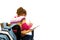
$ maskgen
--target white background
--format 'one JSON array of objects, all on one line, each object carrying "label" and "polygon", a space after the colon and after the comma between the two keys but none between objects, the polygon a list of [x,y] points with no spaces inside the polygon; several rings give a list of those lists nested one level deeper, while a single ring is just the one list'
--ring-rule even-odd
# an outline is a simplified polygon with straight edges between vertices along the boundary
[{"label": "white background", "polygon": [[11,18],[15,16],[16,14],[16,12],[17,8],[18,8],[22,6],[23,8],[27,10],[27,18],[31,20],[31,22],[35,25],[33,26],[40,25],[36,30],[35,28],[35,34],[34,39],[37,40],[60,40],[60,0],[0,0],[0,23],[5,22],[10,22]]}]

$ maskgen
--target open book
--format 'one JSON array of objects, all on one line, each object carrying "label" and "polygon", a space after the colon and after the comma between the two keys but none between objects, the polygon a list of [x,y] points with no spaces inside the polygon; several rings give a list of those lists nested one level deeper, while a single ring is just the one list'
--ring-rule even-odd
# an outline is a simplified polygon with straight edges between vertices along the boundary
[{"label": "open book", "polygon": [[[31,27],[31,30],[35,30],[36,28],[40,26],[41,25],[39,25],[35,27]],[[31,35],[31,32],[27,33],[27,34]]]},{"label": "open book", "polygon": [[40,26],[39,24],[38,26],[30,28],[33,30]]}]

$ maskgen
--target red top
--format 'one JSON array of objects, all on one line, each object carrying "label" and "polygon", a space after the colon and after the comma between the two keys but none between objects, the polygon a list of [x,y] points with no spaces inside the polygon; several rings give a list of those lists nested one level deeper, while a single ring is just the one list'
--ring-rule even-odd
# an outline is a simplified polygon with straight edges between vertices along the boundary
[{"label": "red top", "polygon": [[[21,17],[16,17],[14,18],[18,18],[12,21],[11,20],[11,24],[17,23],[18,22],[26,18],[23,16],[19,16]],[[27,23],[23,23],[21,29],[24,30],[29,30],[30,29],[32,25],[28,25]],[[12,30],[15,32],[16,32],[16,30]]]},{"label": "red top", "polygon": [[[21,28],[22,32],[24,30],[29,30],[30,29],[32,25],[28,25],[25,23],[23,23]],[[12,31],[16,33],[17,31],[18,30],[14,30]]]}]

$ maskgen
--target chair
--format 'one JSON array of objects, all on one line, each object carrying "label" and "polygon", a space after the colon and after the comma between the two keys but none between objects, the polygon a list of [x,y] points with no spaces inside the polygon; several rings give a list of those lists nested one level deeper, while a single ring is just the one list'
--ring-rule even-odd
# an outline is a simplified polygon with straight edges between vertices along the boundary
[{"label": "chair", "polygon": [[[19,25],[15,24],[14,24],[9,27],[8,24],[9,23],[3,23],[4,28],[3,26],[2,31],[7,31],[13,39],[14,40],[23,40],[21,36],[21,29]],[[33,39],[34,35],[34,29],[32,32],[32,38],[29,40],[35,40]],[[15,29],[16,32],[14,32]],[[3,38],[3,37],[2,36],[2,38]]]},{"label": "chair", "polygon": [[[20,40],[18,39],[23,40],[21,36],[21,29],[19,25],[15,25],[12,29],[13,29],[13,31],[15,34],[17,38],[17,40]],[[34,30],[30,33],[32,33],[32,35],[31,39],[28,40],[35,40],[33,39],[34,35]],[[16,31],[18,32],[14,32],[14,30]]]},{"label": "chair", "polygon": [[[3,27],[1,31],[4,31],[9,33],[8,37],[10,35],[11,36],[13,40],[17,40],[17,38],[12,29],[16,24],[11,25],[10,27],[6,25],[9,25],[6,23],[2,23]],[[2,38],[3,38],[3,37],[2,36]]]}]

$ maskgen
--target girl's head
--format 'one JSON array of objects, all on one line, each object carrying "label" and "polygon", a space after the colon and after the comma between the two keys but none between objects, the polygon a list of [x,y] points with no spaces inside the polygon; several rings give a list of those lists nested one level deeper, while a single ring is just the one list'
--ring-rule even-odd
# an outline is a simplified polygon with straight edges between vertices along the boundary
[{"label": "girl's head", "polygon": [[17,9],[17,16],[26,16],[27,12],[26,14],[26,10],[21,7]]}]

